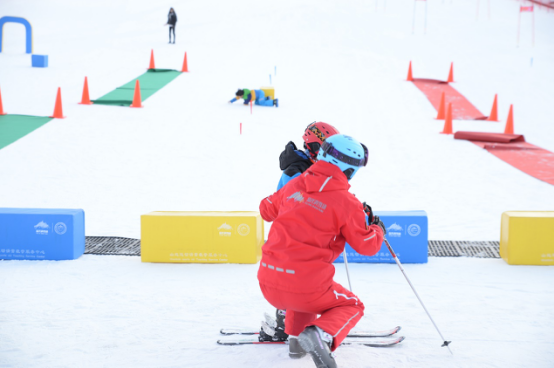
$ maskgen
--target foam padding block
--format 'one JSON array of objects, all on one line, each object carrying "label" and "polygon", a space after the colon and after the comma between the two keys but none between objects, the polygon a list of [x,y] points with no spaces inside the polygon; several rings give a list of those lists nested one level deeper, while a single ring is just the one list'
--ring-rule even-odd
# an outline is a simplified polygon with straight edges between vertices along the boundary
[{"label": "foam padding block", "polygon": [[507,211],[502,214],[501,219],[500,255],[509,265],[554,265],[554,211]]},{"label": "foam padding block", "polygon": [[256,263],[260,260],[264,234],[263,220],[258,212],[197,212],[152,212],[141,216],[141,262],[190,263]]},{"label": "foam padding block", "polygon": [[48,67],[48,55],[32,55],[32,67]]},{"label": "foam padding block", "polygon": [[[383,222],[387,230],[386,237],[401,263],[428,263],[428,219],[425,211],[375,211],[375,215],[379,216]],[[395,263],[394,259],[390,253],[384,241],[378,253],[373,256],[367,256],[359,254],[347,243],[345,247],[348,262],[357,263]],[[335,263],[344,262],[342,254],[335,261]]]},{"label": "foam padding block", "polygon": [[266,97],[268,97],[269,96],[272,100],[275,99],[275,91],[274,87],[261,87],[260,89],[264,92]]},{"label": "foam padding block", "polygon": [[85,252],[85,236],[84,213],[83,209],[37,209],[15,208],[0,208],[0,259],[39,260],[72,260],[80,257]]}]

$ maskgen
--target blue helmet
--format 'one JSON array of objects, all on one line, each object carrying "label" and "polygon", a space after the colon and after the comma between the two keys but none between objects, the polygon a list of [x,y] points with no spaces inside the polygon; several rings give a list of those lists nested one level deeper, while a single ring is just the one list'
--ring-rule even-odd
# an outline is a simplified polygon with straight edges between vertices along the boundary
[{"label": "blue helmet", "polygon": [[366,146],[349,136],[340,134],[336,134],[327,138],[323,143],[316,158],[319,160],[326,161],[339,167],[349,180],[353,177],[360,167],[367,165],[368,157],[368,151]]}]

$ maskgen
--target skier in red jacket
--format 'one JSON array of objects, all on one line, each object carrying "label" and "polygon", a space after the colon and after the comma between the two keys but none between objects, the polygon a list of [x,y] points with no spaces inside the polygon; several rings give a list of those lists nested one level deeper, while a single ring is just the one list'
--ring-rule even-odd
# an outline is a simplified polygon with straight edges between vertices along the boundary
[{"label": "skier in red jacket", "polygon": [[[317,155],[318,161],[301,175],[293,179],[279,191],[260,202],[260,212],[265,221],[273,222],[267,241],[262,248],[263,253],[258,275],[261,290],[266,300],[276,308],[286,310],[285,331],[289,335],[289,347],[292,351],[294,345],[310,355],[318,367],[337,367],[331,352],[335,350],[363,315],[364,306],[357,296],[333,280],[334,270],[333,262],[342,252],[347,241],[358,253],[370,256],[376,254],[380,248],[386,229],[378,217],[371,214],[369,206],[365,206],[352,194],[348,192],[350,186],[348,182],[355,174],[359,168],[367,164],[367,148],[349,136],[338,134],[326,139]],[[365,222],[368,214],[370,225]]]},{"label": "skier in red jacket", "polygon": [[[298,150],[292,140],[285,146],[285,150],[280,154],[279,161],[280,167],[282,171],[282,175],[277,186],[277,191],[284,186],[292,179],[299,176],[309,168],[317,159],[317,155],[321,146],[327,137],[340,133],[333,125],[323,122],[314,122],[306,127],[302,137],[304,141],[304,151]],[[260,342],[267,341],[288,341],[288,336],[285,332],[285,319],[286,311],[277,309],[274,318],[265,313],[265,319],[262,324],[258,337]],[[292,350],[288,353],[292,358],[296,358],[297,354]]]}]

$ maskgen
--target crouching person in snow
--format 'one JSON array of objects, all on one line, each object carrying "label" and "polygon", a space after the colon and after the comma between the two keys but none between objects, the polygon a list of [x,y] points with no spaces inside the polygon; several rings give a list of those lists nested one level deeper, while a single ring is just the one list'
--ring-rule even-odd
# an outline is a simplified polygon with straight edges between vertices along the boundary
[{"label": "crouching person in snow", "polygon": [[[279,158],[279,164],[282,171],[282,175],[278,183],[277,190],[279,190],[291,180],[306,171],[317,159],[317,155],[325,139],[340,132],[333,126],[323,122],[313,122],[307,126],[302,137],[304,141],[304,151],[298,150],[293,141],[288,142],[281,154]],[[262,325],[258,337],[260,341],[285,341],[289,338],[285,331],[285,319],[286,311],[277,309],[274,318],[265,313],[265,321],[262,321]]]},{"label": "crouching person in snow", "polygon": [[274,106],[278,107],[278,99],[272,100],[268,95],[266,98],[264,90],[258,89],[254,90],[244,89],[238,89],[236,93],[236,97],[230,100],[229,102],[232,103],[240,99],[244,99],[244,105],[248,105],[252,100],[256,105],[267,106]]},{"label": "crouching person in snow", "polygon": [[352,138],[338,133],[326,139],[318,153],[318,161],[298,177],[292,180],[279,191],[260,202],[260,212],[265,221],[273,222],[267,241],[262,248],[262,254],[258,275],[261,291],[268,302],[278,309],[286,310],[285,331],[289,336],[289,355],[297,359],[309,352],[317,367],[337,367],[332,351],[336,349],[363,315],[364,307],[358,297],[333,280],[334,272],[333,261],[343,252],[346,241],[359,253],[370,256],[377,253],[383,241],[384,225],[377,217],[367,226],[365,208],[349,190],[349,180],[353,178],[359,168],[367,164],[367,148]]}]

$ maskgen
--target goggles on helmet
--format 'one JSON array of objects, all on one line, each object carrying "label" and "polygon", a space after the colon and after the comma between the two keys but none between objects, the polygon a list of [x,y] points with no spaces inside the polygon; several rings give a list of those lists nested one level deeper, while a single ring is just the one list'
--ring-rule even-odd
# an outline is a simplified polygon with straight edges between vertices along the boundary
[{"label": "goggles on helmet", "polygon": [[363,148],[364,152],[364,157],[360,159],[354,158],[343,153],[337,150],[330,142],[324,141],[321,147],[324,155],[328,154],[333,157],[340,161],[353,166],[360,167],[366,167],[368,160],[368,149],[364,144],[360,143]]}]

